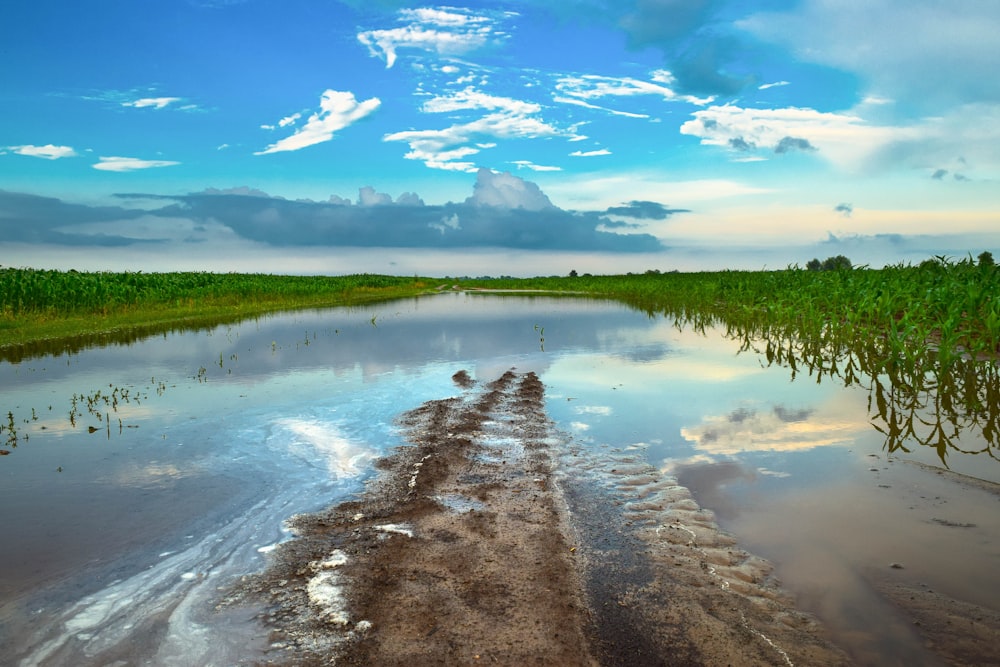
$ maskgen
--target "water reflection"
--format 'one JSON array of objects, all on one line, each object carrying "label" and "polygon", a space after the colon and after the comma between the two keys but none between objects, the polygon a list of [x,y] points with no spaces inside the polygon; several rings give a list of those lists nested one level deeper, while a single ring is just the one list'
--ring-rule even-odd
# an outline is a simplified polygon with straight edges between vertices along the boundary
[{"label": "water reflection", "polygon": [[[998,388],[995,364],[959,359],[943,370],[930,355],[921,368],[900,368],[877,360],[878,348],[819,345],[774,332],[642,314],[620,304],[581,300],[448,294],[369,307],[299,312],[0,364],[0,445],[17,436],[0,463],[0,503],[7,511],[0,553],[0,649],[30,661],[30,640],[71,664],[98,664],[99,638],[130,637],[132,619],[142,612],[150,637],[165,635],[198,637],[197,647],[145,646],[150,656],[178,653],[187,664],[236,662],[240,642],[213,654],[214,636],[246,637],[247,625],[213,626],[209,602],[225,579],[261,567],[261,554],[283,537],[281,522],[293,513],[315,509],[356,490],[379,455],[399,443],[392,421],[402,411],[455,392],[450,376],[460,369],[490,380],[511,367],[538,372],[547,386],[547,411],[589,457],[636,456],[677,481],[753,550],[777,562],[780,576],[846,637],[865,634],[858,651],[878,654],[870,627],[894,618],[867,572],[900,561],[906,569],[891,572],[903,583],[932,582],[935,589],[982,604],[997,598],[995,498],[960,496],[933,472],[889,462],[906,459],[947,464],[986,479],[1000,479],[995,459]],[[852,608],[881,609],[860,626],[843,618]],[[897,619],[890,634],[913,644],[913,630]],[[168,611],[181,598],[180,616]],[[959,569],[954,554],[968,552]]]},{"label": "water reflection", "polygon": [[996,459],[1000,433],[1000,369],[995,359],[950,355],[943,360],[933,346],[921,345],[909,359],[900,359],[883,340],[844,340],[825,328],[819,339],[802,339],[797,332],[777,330],[755,324],[745,326],[731,323],[726,334],[741,343],[741,350],[755,353],[768,365],[777,365],[789,368],[793,381],[802,372],[819,383],[825,380],[864,387],[868,392],[868,405],[873,427],[884,436],[884,449],[889,453],[910,452],[916,447],[926,447],[935,451],[941,463],[948,467],[950,457],[960,454],[980,454]]}]

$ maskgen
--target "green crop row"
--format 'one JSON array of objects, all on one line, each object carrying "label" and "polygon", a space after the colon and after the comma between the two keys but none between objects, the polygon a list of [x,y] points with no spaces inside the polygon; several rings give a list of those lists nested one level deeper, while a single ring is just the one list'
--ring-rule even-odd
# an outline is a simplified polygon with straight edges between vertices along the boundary
[{"label": "green crop row", "polygon": [[199,272],[153,273],[131,272],[82,272],[3,268],[0,272],[0,315],[10,318],[37,314],[107,314],[111,312],[158,306],[177,306],[202,301],[241,303],[269,302],[289,298],[319,297],[356,291],[373,290],[412,285],[415,279],[370,274],[329,277],[284,276],[261,274],[218,274]]}]

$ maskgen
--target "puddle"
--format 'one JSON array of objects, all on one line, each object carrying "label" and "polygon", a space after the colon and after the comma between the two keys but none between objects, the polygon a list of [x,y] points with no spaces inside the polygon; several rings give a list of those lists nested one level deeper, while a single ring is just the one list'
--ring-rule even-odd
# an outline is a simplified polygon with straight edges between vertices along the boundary
[{"label": "puddle", "polygon": [[[802,375],[796,378],[711,329],[702,335],[616,304],[588,301],[449,294],[370,307],[303,312],[0,364],[0,414],[11,413],[0,436],[0,501],[6,514],[0,548],[0,650],[16,664],[112,664],[118,660],[168,665],[253,662],[265,649],[251,612],[215,611],[220,589],[238,577],[261,569],[290,516],[322,508],[358,492],[377,458],[400,444],[395,417],[429,400],[456,395],[452,374],[464,369],[477,378],[493,378],[511,367],[536,372],[547,387],[547,411],[566,436],[565,465],[620,505],[608,521],[627,520],[640,529],[707,541],[706,525],[758,559],[735,564],[715,559],[733,583],[774,576],[803,609],[818,616],[859,664],[915,664],[927,658],[928,637],[890,590],[929,590],[948,599],[995,612],[1000,594],[1000,522],[995,489],[940,472],[940,452],[919,444],[888,454],[865,388]],[[986,454],[962,455],[953,448],[946,459],[954,472],[1000,482],[1000,462]],[[996,451],[973,429],[951,439],[964,451]],[[436,500],[456,513],[483,509],[479,500],[444,494]],[[336,567],[330,573],[317,595],[334,596]],[[385,538],[406,539],[397,525]]]}]

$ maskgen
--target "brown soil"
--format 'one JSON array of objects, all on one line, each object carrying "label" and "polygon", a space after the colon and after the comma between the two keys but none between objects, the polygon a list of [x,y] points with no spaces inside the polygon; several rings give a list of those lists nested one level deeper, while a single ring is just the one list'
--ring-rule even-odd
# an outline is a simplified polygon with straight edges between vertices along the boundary
[{"label": "brown soil", "polygon": [[824,639],[820,627],[809,617],[794,610],[788,598],[770,581],[767,565],[736,547],[696,505],[684,489],[626,460],[613,471],[632,492],[629,502],[611,503],[585,468],[556,466],[557,444],[564,445],[544,413],[544,387],[535,375],[510,372],[482,386],[462,371],[453,377],[462,395],[428,403],[400,418],[411,445],[399,448],[379,463],[380,472],[360,497],[317,514],[297,517],[292,524],[297,536],[277,550],[268,572],[244,582],[236,598],[262,598],[268,606],[265,622],[273,629],[267,664],[424,665],[485,664],[518,665],[846,665],[849,659]]}]

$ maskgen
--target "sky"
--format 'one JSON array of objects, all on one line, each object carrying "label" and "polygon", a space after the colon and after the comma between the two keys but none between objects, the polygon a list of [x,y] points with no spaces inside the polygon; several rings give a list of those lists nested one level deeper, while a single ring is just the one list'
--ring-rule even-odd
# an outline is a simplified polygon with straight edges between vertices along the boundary
[{"label": "sky", "polygon": [[1000,4],[992,0],[504,0],[439,4],[374,0],[4,0],[0,16],[0,259],[1,266],[88,270],[192,270],[311,274],[380,273],[435,276],[537,275],[782,268],[840,254],[873,268],[943,256],[959,259],[1000,250]]}]

